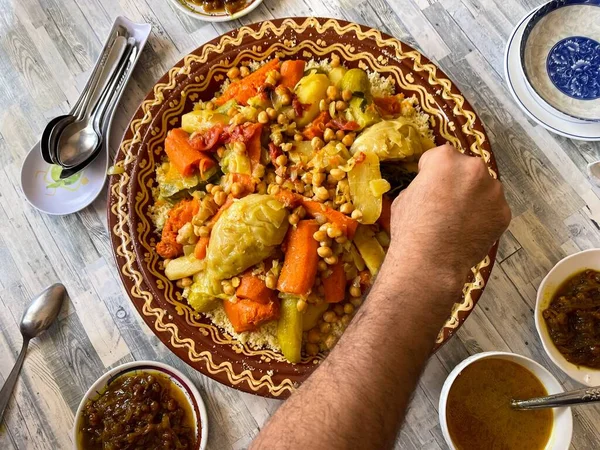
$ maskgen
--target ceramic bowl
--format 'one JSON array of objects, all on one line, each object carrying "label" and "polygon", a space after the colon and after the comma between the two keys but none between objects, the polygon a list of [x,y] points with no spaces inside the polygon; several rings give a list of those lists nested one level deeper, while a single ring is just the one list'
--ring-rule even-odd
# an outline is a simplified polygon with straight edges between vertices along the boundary
[{"label": "ceramic bowl", "polygon": [[[369,27],[334,19],[300,17],[260,22],[231,31],[205,44],[183,58],[158,81],[133,117],[116,157],[115,166],[124,168],[123,173],[110,177],[108,220],[116,262],[126,290],[139,313],[156,335],[177,355],[202,373],[226,385],[259,395],[281,398],[289,396],[318,366],[326,355],[304,356],[299,364],[291,364],[280,353],[268,348],[257,349],[225,332],[204,315],[193,310],[181,296],[181,290],[165,276],[161,261],[154,248],[160,239],[150,217],[150,208],[153,204],[152,189],[156,184],[154,167],[162,158],[166,133],[179,125],[181,115],[192,110],[196,101],[209,101],[219,89],[230,68],[251,61],[264,61],[278,55],[281,59],[328,60],[335,54],[350,68],[363,67],[393,81],[397,91],[407,96],[416,96],[422,109],[432,117],[432,129],[438,143],[450,142],[466,153],[480,155],[492,176],[498,177],[498,169],[481,121],[457,88],[440,69],[412,47]],[[437,339],[436,349],[448,340],[469,315],[484,289],[494,263],[496,251],[496,246],[472,271]]]},{"label": "ceramic bowl", "polygon": [[600,121],[600,0],[553,0],[538,9],[528,22],[524,30],[520,48],[522,67],[525,77],[535,94],[552,107],[569,116],[584,120]]},{"label": "ceramic bowl", "polygon": [[[536,376],[544,386],[549,395],[564,392],[564,390],[556,378],[546,369],[538,363],[524,356],[506,352],[501,352],[492,351],[475,354],[466,359],[456,366],[447,378],[442,388],[439,404],[439,417],[440,423],[445,440],[451,450],[457,450],[451,439],[446,418],[446,411],[448,395],[453,384],[456,379],[465,368],[476,361],[486,358],[504,359],[518,364],[527,369]],[[569,450],[573,429],[573,422],[571,408],[553,408],[554,420],[552,431],[548,442],[544,450]]]},{"label": "ceramic bowl", "polygon": [[575,365],[569,362],[558,350],[552,341],[542,314],[549,304],[555,292],[565,280],[575,273],[588,269],[600,270],[600,249],[591,249],[568,256],[557,263],[543,280],[538,288],[535,312],[535,322],[537,331],[546,352],[551,360],[564,372],[573,379],[587,386],[600,386],[600,370]]},{"label": "ceramic bowl", "polygon": [[246,0],[246,6],[232,14],[228,14],[227,12],[207,12],[202,6],[188,0],[171,0],[171,3],[178,9],[187,15],[193,18],[209,22],[224,22],[238,19],[248,14],[259,6],[263,0]]},{"label": "ceramic bowl", "polygon": [[138,372],[153,374],[158,373],[169,378],[174,385],[181,390],[188,401],[194,416],[195,421],[198,425],[196,430],[196,434],[198,445],[194,450],[205,450],[207,445],[208,433],[208,418],[206,409],[201,396],[194,384],[182,373],[176,369],[166,364],[153,361],[133,361],[135,362],[126,363],[111,369],[98,379],[88,390],[83,397],[76,412],[74,421],[73,434],[74,450],[85,450],[79,444],[79,437],[78,430],[82,415],[83,410],[88,400],[93,399],[101,395],[108,385],[121,376]]}]

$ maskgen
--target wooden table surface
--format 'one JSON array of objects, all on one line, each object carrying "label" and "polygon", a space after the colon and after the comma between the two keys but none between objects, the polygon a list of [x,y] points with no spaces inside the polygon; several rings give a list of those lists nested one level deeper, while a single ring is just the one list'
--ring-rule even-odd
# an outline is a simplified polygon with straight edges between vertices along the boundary
[{"label": "wooden table surface", "polygon": [[[110,367],[136,359],[160,360],[183,370],[200,389],[210,416],[209,449],[245,449],[281,402],[238,392],[206,378],[175,357],[143,324],[124,291],[114,263],[106,226],[106,194],[101,195],[91,207],[71,216],[53,217],[38,212],[26,202],[19,183],[21,163],[49,119],[70,109],[86,79],[117,14],[153,24],[152,34],[116,114],[114,136],[120,136],[132,113],[157,79],[184,55],[206,41],[240,25],[271,18],[315,15],[341,18],[376,27],[416,47],[435,62],[454,80],[483,120],[491,140],[514,218],[509,230],[502,239],[496,264],[484,295],[465,325],[430,361],[414,397],[396,448],[433,449],[446,448],[438,422],[438,396],[449,370],[472,353],[493,350],[511,351],[534,358],[554,373],[567,389],[578,387],[548,361],[536,334],[532,315],[537,287],[548,270],[561,258],[578,250],[600,246],[600,192],[585,176],[585,164],[598,159],[600,144],[573,141],[556,136],[530,121],[516,105],[504,84],[503,59],[505,43],[514,25],[542,0],[302,0],[266,0],[253,13],[235,22],[214,25],[192,19],[176,11],[168,0],[0,0],[0,384],[8,376],[22,343],[17,323],[30,298],[49,284],[60,281],[67,286],[71,298],[58,323],[31,344],[24,368],[0,429],[1,449],[71,449],[74,413],[86,389]],[[574,409],[574,450],[600,448],[600,406]]]}]

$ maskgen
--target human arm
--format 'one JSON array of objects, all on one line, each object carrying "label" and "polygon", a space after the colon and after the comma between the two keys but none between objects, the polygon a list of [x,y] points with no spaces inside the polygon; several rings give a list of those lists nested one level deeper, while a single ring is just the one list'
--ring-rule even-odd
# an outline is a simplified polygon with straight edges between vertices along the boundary
[{"label": "human arm", "polygon": [[304,384],[276,413],[253,444],[252,449],[336,449],[349,448],[372,449],[391,448],[413,391],[439,331],[453,304],[460,296],[462,286],[471,267],[481,260],[508,225],[511,215],[500,183],[490,177],[481,159],[464,156],[448,145],[426,152],[421,158],[419,175],[392,205],[392,241],[384,264],[367,299],[330,355]]}]

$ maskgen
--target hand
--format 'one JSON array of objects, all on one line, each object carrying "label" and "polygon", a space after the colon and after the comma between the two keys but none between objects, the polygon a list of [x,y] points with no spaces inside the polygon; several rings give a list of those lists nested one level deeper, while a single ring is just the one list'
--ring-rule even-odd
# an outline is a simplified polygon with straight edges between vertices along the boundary
[{"label": "hand", "polygon": [[511,211],[505,199],[502,184],[490,176],[486,166],[480,158],[463,155],[449,144],[425,152],[419,161],[419,173],[410,185],[393,203],[391,225],[392,240],[388,258],[393,265],[409,262],[420,265],[423,272],[430,270],[428,276],[436,278],[441,275],[459,276],[461,284],[471,268],[483,259],[493,244],[508,227],[511,217]]}]

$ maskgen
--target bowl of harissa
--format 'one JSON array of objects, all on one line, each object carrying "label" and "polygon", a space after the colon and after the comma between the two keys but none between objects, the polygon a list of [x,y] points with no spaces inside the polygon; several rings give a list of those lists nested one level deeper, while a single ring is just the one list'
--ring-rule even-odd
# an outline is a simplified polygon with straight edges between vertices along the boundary
[{"label": "bowl of harissa", "polygon": [[[222,35],[186,55],[155,84],[131,120],[117,154],[109,188],[108,219],[115,259],[126,290],[141,317],[166,346],[195,369],[226,385],[258,395],[285,399],[316,369],[361,306],[364,293],[383,260],[389,239],[385,216],[394,195],[413,178],[418,156],[432,146],[449,143],[466,154],[483,158],[491,176],[498,178],[498,169],[481,121],[458,89],[442,71],[412,47],[372,28],[339,20],[311,17],[280,19],[252,24]],[[496,255],[496,247],[470,272],[463,289],[438,336],[436,349],[449,339],[468,316],[486,286]]]}]

